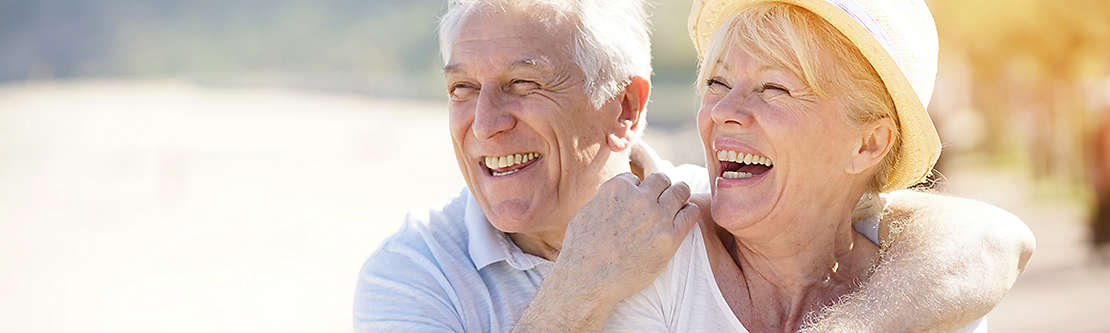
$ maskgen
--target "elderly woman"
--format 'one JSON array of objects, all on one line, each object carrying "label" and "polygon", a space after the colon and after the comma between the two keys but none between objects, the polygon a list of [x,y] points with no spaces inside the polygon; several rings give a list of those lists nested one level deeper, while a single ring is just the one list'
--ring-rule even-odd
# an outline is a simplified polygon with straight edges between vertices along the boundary
[{"label": "elderly woman", "polygon": [[[929,12],[922,1],[842,0],[730,1],[696,1],[691,17],[691,34],[701,57],[698,86],[702,102],[697,119],[711,181],[710,220],[689,236],[663,273],[648,288],[619,305],[606,325],[609,331],[745,332],[798,331],[812,316],[851,293],[860,281],[866,280],[881,256],[875,230],[854,230],[852,220],[880,217],[885,193],[918,183],[930,171],[940,152],[939,138],[924,108],[931,93],[936,69],[936,31]],[[985,325],[975,323],[964,330],[985,329]]]}]

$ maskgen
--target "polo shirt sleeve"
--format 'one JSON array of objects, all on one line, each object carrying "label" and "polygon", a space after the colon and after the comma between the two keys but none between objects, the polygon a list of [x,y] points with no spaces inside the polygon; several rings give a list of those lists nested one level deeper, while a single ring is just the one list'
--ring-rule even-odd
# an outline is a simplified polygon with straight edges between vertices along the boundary
[{"label": "polo shirt sleeve", "polygon": [[438,264],[433,259],[431,252],[417,232],[409,225],[385,242],[382,247],[365,262],[359,274],[354,301],[354,332],[465,332],[464,326],[452,298],[455,294]]}]

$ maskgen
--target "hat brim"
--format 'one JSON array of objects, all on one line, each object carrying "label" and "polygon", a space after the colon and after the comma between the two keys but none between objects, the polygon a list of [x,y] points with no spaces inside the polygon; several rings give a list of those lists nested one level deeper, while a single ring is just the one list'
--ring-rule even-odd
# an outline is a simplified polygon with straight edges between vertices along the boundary
[{"label": "hat brim", "polygon": [[826,20],[850,40],[878,73],[894,103],[898,119],[901,138],[901,150],[893,165],[887,182],[880,191],[885,192],[907,188],[924,181],[928,176],[940,155],[941,143],[937,131],[920,98],[901,69],[879,40],[860,23],[838,6],[823,0],[743,0],[731,1],[709,0],[694,3],[689,20],[689,31],[699,57],[703,58],[713,34],[734,15],[749,6],[769,2],[785,3],[801,7],[812,12]]}]

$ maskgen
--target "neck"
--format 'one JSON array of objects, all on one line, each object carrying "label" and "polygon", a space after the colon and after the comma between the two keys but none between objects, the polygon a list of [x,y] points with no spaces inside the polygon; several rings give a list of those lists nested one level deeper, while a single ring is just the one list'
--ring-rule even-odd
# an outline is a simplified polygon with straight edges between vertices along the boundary
[{"label": "neck", "polygon": [[844,267],[844,263],[852,254],[856,244],[850,222],[838,223],[835,231],[801,239],[792,235],[786,235],[762,242],[757,242],[739,238],[735,238],[736,247],[735,256],[746,275],[757,275],[775,286],[777,290],[792,293],[800,293],[814,286],[820,285],[839,275]]},{"label": "neck", "polygon": [[[853,290],[856,282],[867,275],[877,253],[877,248],[852,229],[851,214],[854,204],[841,207],[822,207],[818,209],[806,209],[812,212],[842,212],[838,214],[813,214],[809,216],[797,216],[778,221],[769,219],[760,224],[785,227],[771,236],[757,237],[746,237],[742,234],[735,234],[735,251],[731,251],[745,281],[753,304],[772,326],[798,328],[806,314],[834,302],[841,296]],[[817,232],[806,232],[806,230],[826,230]]]},{"label": "neck", "polygon": [[508,233],[510,238],[523,252],[543,258],[550,261],[554,261],[557,258],[562,246],[563,237],[565,233],[565,226],[562,232],[515,233]]}]

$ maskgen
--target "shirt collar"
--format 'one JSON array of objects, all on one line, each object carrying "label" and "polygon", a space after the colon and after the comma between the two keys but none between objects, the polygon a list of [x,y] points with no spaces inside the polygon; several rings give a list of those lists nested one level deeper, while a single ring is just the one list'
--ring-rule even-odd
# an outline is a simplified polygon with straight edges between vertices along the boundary
[{"label": "shirt collar", "polygon": [[539,257],[525,253],[511,241],[508,235],[492,226],[473,196],[467,191],[467,204],[464,219],[468,236],[468,250],[470,257],[476,268],[480,270],[489,265],[499,262],[504,261],[517,270],[530,270],[543,263],[552,263]]}]

